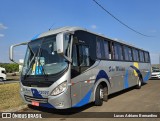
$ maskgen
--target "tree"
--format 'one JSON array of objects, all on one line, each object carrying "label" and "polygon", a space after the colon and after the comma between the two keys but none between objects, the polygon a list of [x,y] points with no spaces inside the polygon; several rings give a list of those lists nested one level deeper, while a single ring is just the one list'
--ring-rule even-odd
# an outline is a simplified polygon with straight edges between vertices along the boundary
[{"label": "tree", "polygon": [[9,73],[18,72],[19,70],[19,65],[14,63],[0,63],[0,67],[1,67],[5,68],[7,73]]}]

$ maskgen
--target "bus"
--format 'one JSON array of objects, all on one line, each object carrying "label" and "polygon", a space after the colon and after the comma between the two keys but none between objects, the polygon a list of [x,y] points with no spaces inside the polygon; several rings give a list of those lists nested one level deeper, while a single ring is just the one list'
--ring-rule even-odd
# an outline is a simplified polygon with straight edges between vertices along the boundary
[{"label": "bus", "polygon": [[139,89],[140,89],[143,83],[147,83],[151,75],[151,68],[150,57],[149,52],[126,43],[122,41],[118,40],[111,39],[102,35],[94,33],[82,28],[78,27],[63,27],[57,29],[51,30],[37,35],[30,41],[10,46],[10,61],[16,62],[14,58],[14,48],[21,45],[27,45],[26,55],[24,59],[23,67],[20,79],[20,94],[25,103],[35,106],[48,107],[46,108],[64,109],[84,106],[85,105],[92,102],[97,106],[101,106],[103,102],[108,100],[108,95],[128,88],[134,86]]}]

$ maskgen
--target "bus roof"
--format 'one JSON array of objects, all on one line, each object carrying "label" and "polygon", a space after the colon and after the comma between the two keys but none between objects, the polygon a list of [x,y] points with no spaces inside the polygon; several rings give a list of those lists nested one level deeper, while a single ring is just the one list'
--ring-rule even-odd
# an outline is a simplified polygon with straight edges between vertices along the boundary
[{"label": "bus roof", "polygon": [[85,31],[92,34],[105,38],[109,39],[113,41],[119,42],[119,43],[127,45],[141,50],[145,50],[141,48],[139,48],[137,47],[124,41],[116,39],[112,39],[101,34],[95,33],[83,28],[79,27],[73,27],[68,26],[64,27],[58,28],[51,30],[50,30],[46,32],[36,35],[32,40],[43,37],[55,34],[63,32],[68,32],[66,31],[71,32],[72,32],[80,30]]}]

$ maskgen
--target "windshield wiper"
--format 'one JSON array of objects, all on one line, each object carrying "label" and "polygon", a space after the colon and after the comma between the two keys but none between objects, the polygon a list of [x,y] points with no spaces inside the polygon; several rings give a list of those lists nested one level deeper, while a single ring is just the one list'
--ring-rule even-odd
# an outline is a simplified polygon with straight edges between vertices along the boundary
[{"label": "windshield wiper", "polygon": [[[33,53],[33,50],[32,52],[34,55],[29,64],[28,70],[27,71],[24,76],[24,78],[25,80],[28,75],[29,77],[28,73],[30,72],[31,68],[31,66],[33,62],[34,61],[37,54],[38,54],[38,49],[36,53]],[[28,46],[31,52],[31,50],[32,50],[29,45]]]}]

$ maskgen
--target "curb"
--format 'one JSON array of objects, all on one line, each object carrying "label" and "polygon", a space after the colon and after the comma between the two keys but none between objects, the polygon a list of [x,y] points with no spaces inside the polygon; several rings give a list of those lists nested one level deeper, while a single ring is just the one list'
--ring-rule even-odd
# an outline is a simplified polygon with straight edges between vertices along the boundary
[{"label": "curb", "polygon": [[5,82],[0,82],[0,85],[3,85],[4,83]]},{"label": "curb", "polygon": [[4,82],[0,82],[0,85],[7,84],[15,83],[19,83],[19,81],[2,81]]},{"label": "curb", "polygon": [[10,109],[4,110],[1,112],[17,112],[24,109],[28,108],[28,106],[27,105],[24,105]]}]

